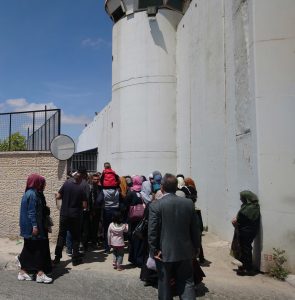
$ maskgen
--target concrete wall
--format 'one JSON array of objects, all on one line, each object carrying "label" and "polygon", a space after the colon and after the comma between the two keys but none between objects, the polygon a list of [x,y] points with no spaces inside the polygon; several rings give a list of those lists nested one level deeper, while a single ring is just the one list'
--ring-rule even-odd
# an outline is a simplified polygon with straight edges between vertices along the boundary
[{"label": "concrete wall", "polygon": [[[268,264],[272,259],[272,247],[286,249],[290,269],[295,271],[295,187],[293,183],[295,176],[295,141],[294,137],[295,119],[295,20],[294,16],[295,0],[193,0],[178,26],[176,34],[176,152],[176,161],[167,167],[169,160],[162,154],[163,164],[159,162],[159,156],[146,156],[146,163],[142,156],[133,152],[128,156],[112,155],[125,143],[112,129],[110,124],[127,129],[138,126],[138,120],[124,111],[123,116],[118,110],[121,104],[129,108],[129,102],[136,101],[141,104],[134,110],[145,118],[145,108],[150,108],[149,96],[158,93],[155,85],[145,84],[147,96],[142,103],[136,96],[144,94],[135,88],[132,93],[127,88],[123,94],[115,97],[116,107],[111,102],[102,113],[102,121],[97,128],[100,135],[99,145],[100,169],[104,160],[116,161],[114,167],[124,174],[137,172],[148,173],[158,166],[163,166],[162,171],[174,170],[174,163],[178,164],[175,171],[193,177],[196,181],[199,195],[198,204],[202,210],[205,224],[222,238],[230,241],[233,233],[231,220],[240,208],[239,192],[248,188],[259,195],[262,215],[261,234],[255,243],[256,253],[263,255],[255,257],[257,264],[261,263],[261,270],[267,270]],[[122,24],[115,29],[114,54],[128,56],[128,48],[123,47],[120,40],[123,35],[122,30],[127,30],[130,47],[137,43],[132,36],[142,41],[137,29],[148,35],[146,24],[142,14],[139,24],[134,17],[134,27],[127,27],[128,20],[123,20]],[[130,78],[142,68],[149,74],[149,65],[128,65],[121,63],[114,66],[115,78],[127,72]],[[142,137],[149,138],[150,130],[140,130]],[[159,128],[158,143],[164,135]],[[156,51],[153,55],[156,62],[160,54]],[[136,137],[140,134],[136,130],[129,135]],[[118,86],[115,79],[113,89],[115,93]],[[85,140],[92,139],[89,134]]]},{"label": "concrete wall", "polygon": [[94,118],[94,121],[85,128],[77,143],[77,151],[83,151],[98,144],[98,169],[101,170],[104,161],[110,161],[118,174],[143,174],[147,175],[156,169],[174,173],[176,169],[176,143],[175,139],[176,123],[175,101],[176,95],[175,57],[176,45],[176,27],[181,17],[179,13],[165,9],[161,9],[155,18],[148,18],[145,11],[132,14],[122,19],[115,24],[113,30],[113,56],[112,91],[112,100],[108,106]]},{"label": "concrete wall", "polygon": [[0,233],[0,237],[4,237],[17,238],[19,235],[19,212],[21,199],[25,189],[27,176],[33,173],[37,173],[45,177],[46,181],[45,195],[47,204],[51,209],[51,213],[54,223],[53,231],[51,238],[56,239],[58,232],[59,216],[59,212],[56,207],[54,194],[59,190],[66,178],[66,162],[61,162],[56,159],[48,152],[0,152]]},{"label": "concrete wall", "polygon": [[177,144],[178,148],[177,165],[177,171],[193,177],[197,183],[199,194],[199,206],[202,208],[205,222],[211,231],[228,240],[232,237],[232,227],[230,222],[239,207],[239,192],[243,189],[250,189],[257,193],[256,133],[255,104],[253,90],[254,79],[249,76],[253,69],[253,61],[249,44],[251,37],[250,25],[251,9],[246,2],[228,1],[210,1],[194,0],[191,4],[189,9],[179,25],[177,33]]},{"label": "concrete wall", "polygon": [[294,133],[295,123],[294,112],[295,62],[294,51],[295,21],[294,17],[295,1],[254,1],[234,0],[230,1],[202,0],[193,1],[178,27],[177,38],[177,171],[190,175],[196,179],[199,193],[198,205],[202,208],[205,222],[209,229],[230,242],[233,231],[230,221],[239,209],[239,192],[244,189],[250,189],[259,195],[262,215],[262,229],[260,239],[256,244],[262,250],[261,269],[266,270],[272,258],[272,247],[286,249],[290,269],[295,269],[294,257],[295,253],[294,224],[295,194],[293,182],[295,177],[295,154]]},{"label": "concrete wall", "polygon": [[261,0],[253,2],[255,34],[253,43],[255,50],[256,84],[255,94],[257,121],[259,176],[259,192],[262,208],[263,242],[263,265],[267,265],[271,257],[273,247],[280,248],[286,250],[289,265],[295,270],[295,187],[294,182],[295,174],[295,66],[295,0]]}]

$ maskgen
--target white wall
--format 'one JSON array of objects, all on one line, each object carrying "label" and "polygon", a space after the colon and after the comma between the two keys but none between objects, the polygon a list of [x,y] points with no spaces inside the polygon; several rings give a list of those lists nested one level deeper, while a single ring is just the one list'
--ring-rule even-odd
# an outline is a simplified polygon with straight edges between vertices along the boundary
[{"label": "white wall", "polygon": [[263,241],[263,264],[267,263],[265,254],[271,254],[274,247],[286,250],[289,263],[295,271],[295,140],[295,32],[295,0],[261,0],[254,2],[255,41],[254,39],[256,72],[256,99],[259,167],[259,193],[262,207]]},{"label": "white wall", "polygon": [[[85,128],[80,140],[89,149],[98,141],[99,149],[99,170],[107,159],[120,174],[150,173],[153,169],[182,173],[196,180],[199,195],[198,204],[202,210],[204,221],[211,231],[230,242],[233,234],[233,229],[230,222],[240,208],[239,192],[248,188],[259,195],[262,215],[261,254],[261,269],[265,271],[274,246],[286,250],[290,269],[295,271],[295,184],[295,141],[294,136],[295,114],[295,2],[291,0],[247,0],[193,0],[188,10],[180,22],[175,37],[175,28],[179,19],[167,12],[158,12],[156,24],[148,20],[144,12],[135,14],[118,22],[114,27],[113,40],[113,100],[99,115],[94,127]],[[84,146],[78,149],[86,150]]]},{"label": "white wall", "polygon": [[[102,166],[104,161],[108,160],[119,174],[142,174],[147,175],[156,169],[165,172],[176,173],[176,143],[175,139],[176,123],[176,113],[175,109],[176,97],[176,77],[175,73],[176,59],[175,53],[176,49],[176,27],[181,17],[179,13],[169,10],[161,9],[155,18],[148,18],[145,11],[129,15],[116,23],[113,28],[113,59],[112,82],[112,99],[106,111],[101,112],[83,132],[79,139],[77,151],[81,151],[93,144],[98,143],[98,169]],[[91,138],[94,134],[96,138]]]},{"label": "white wall", "polygon": [[271,258],[273,246],[286,249],[290,267],[295,269],[294,257],[295,253],[295,220],[294,216],[295,194],[293,181],[295,177],[295,141],[294,137],[295,120],[294,116],[295,110],[294,94],[295,84],[295,60],[294,51],[295,21],[294,17],[295,1],[251,1],[234,0],[228,1],[204,0],[194,0],[177,28],[177,171],[191,176],[196,180],[199,194],[198,204],[202,209],[206,225],[221,237],[230,241],[233,233],[230,221],[240,207],[239,192],[244,189],[249,189],[257,193],[260,199],[262,216],[262,269],[266,269],[265,257]]},{"label": "white wall", "polygon": [[[178,152],[177,161],[177,171],[191,176],[196,180],[199,193],[199,205],[202,209],[205,221],[210,230],[227,239],[232,238],[232,227],[230,222],[240,205],[239,198],[239,190],[250,189],[257,193],[256,135],[255,110],[255,104],[252,90],[253,80],[249,79],[249,74],[253,69],[251,58],[249,23],[251,12],[247,4],[239,6],[236,1],[194,0],[191,4],[186,14],[179,25],[177,33],[177,145]],[[244,133],[250,129],[249,134]]]},{"label": "white wall", "polygon": [[175,94],[176,82],[175,69],[176,27],[181,15],[169,10],[160,10],[155,18],[148,18],[145,11],[136,13],[123,18],[114,25],[113,30],[112,106],[113,137],[111,147],[111,160],[121,174],[147,174],[156,169],[163,171],[176,172],[176,146],[175,139],[176,121],[175,104],[176,98]]}]

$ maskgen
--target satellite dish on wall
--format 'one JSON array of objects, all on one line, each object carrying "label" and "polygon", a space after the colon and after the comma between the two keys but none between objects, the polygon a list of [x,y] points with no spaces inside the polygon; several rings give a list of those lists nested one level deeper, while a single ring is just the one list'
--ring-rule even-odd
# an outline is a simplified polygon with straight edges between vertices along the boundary
[{"label": "satellite dish on wall", "polygon": [[75,144],[72,138],[66,135],[61,134],[61,135],[56,136],[51,142],[50,146],[50,150],[53,156],[59,160],[66,160],[70,158],[71,158],[75,151]]}]

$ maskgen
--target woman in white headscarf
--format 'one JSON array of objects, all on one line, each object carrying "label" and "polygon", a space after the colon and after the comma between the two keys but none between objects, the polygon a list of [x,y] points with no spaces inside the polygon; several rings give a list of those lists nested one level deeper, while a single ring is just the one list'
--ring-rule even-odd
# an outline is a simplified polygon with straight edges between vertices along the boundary
[{"label": "woman in white headscarf", "polygon": [[151,202],[152,198],[151,189],[151,185],[150,181],[146,181],[142,183],[141,193],[140,191],[140,193],[142,198],[146,205]]}]

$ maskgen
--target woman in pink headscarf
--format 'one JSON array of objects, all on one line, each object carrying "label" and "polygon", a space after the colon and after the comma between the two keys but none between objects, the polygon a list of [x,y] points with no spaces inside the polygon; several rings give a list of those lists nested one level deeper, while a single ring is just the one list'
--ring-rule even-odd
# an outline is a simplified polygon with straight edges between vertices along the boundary
[{"label": "woman in pink headscarf", "polygon": [[18,258],[21,269],[18,275],[18,280],[24,280],[29,281],[33,278],[27,273],[36,273],[36,282],[41,283],[49,283],[53,280],[45,274],[51,273],[52,269],[49,246],[48,233],[49,229],[47,221],[50,212],[48,207],[46,205],[46,201],[43,193],[46,183],[45,178],[37,174],[32,174],[28,177],[25,192],[21,200],[20,217],[20,234],[24,239],[24,244],[23,249]]},{"label": "woman in pink headscarf", "polygon": [[[129,211],[128,221],[129,227],[129,255],[128,260],[137,267],[141,267],[143,263],[143,258],[144,254],[143,247],[143,241],[132,235],[133,231],[143,218],[144,209],[145,205],[140,193],[142,186],[142,177],[137,175],[132,177],[133,184],[130,191],[127,195],[125,199],[126,203],[128,203]],[[131,212],[132,208],[136,206],[141,206],[142,210],[142,215],[138,216],[139,217],[134,217]]]}]

